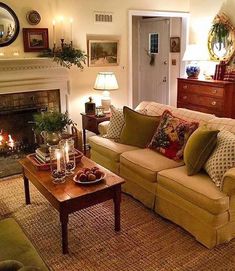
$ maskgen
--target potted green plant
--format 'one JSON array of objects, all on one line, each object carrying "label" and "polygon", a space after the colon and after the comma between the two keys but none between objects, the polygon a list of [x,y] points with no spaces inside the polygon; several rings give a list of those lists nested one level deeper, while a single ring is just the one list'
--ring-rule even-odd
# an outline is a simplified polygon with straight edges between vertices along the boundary
[{"label": "potted green plant", "polygon": [[48,145],[53,145],[58,144],[59,140],[60,142],[62,132],[64,131],[67,125],[75,124],[74,123],[68,116],[68,112],[62,113],[54,111],[53,112],[49,111],[50,112],[43,112],[39,114],[35,114],[34,116],[35,128],[35,132],[39,134],[41,134],[45,141]]}]

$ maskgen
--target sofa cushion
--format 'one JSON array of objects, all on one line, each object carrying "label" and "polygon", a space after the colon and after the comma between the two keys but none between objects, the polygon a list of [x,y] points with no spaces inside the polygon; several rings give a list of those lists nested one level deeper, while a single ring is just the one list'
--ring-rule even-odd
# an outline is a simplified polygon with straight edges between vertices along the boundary
[{"label": "sofa cushion", "polygon": [[194,121],[198,122],[200,126],[206,124],[210,121],[216,118],[214,115],[201,112],[191,110],[182,108],[175,108],[172,110],[172,114],[179,118],[192,122]]},{"label": "sofa cushion", "polygon": [[187,142],[184,151],[184,160],[187,170],[188,175],[193,175],[199,172],[207,160],[214,148],[215,148],[217,140],[217,135],[219,131],[220,130],[213,130],[209,129],[205,126],[202,126],[197,129],[190,137]]},{"label": "sofa cushion", "polygon": [[123,110],[125,123],[122,130],[120,137],[120,143],[136,146],[142,148],[146,147],[150,142],[152,137],[158,126],[160,119],[160,117],[154,116],[150,116],[139,113],[127,107],[124,107]]},{"label": "sofa cushion", "polygon": [[170,111],[166,110],[163,114],[157,130],[152,139],[150,145],[149,143],[149,148],[153,149],[161,153],[167,157],[171,159],[178,160],[182,159],[183,155],[184,148],[189,137],[194,131],[198,126],[198,122],[188,122],[172,115]]},{"label": "sofa cushion", "polygon": [[158,116],[162,115],[165,110],[173,111],[173,110],[175,107],[168,105],[162,104],[155,102],[142,101],[136,108],[135,111],[145,110],[147,115],[152,116]]},{"label": "sofa cushion", "polygon": [[102,153],[103,156],[106,156],[114,161],[119,162],[120,160],[120,154],[122,154],[124,152],[138,149],[137,147],[126,145],[115,142],[114,141],[114,140],[109,139],[98,136],[93,136],[89,138],[89,143],[92,149],[96,151],[98,153]]},{"label": "sofa cushion", "polygon": [[6,261],[1,261],[0,264],[0,271],[17,271],[24,266],[23,265],[21,262],[14,260],[4,260]]},{"label": "sofa cushion", "polygon": [[218,137],[217,145],[213,152],[210,156],[206,163],[205,162],[204,168],[207,172],[215,184],[218,188],[222,189],[222,178],[226,171],[233,167],[235,167],[235,135],[228,131],[223,131],[219,132]]},{"label": "sofa cushion", "polygon": [[156,152],[149,149],[139,149],[137,150],[125,152],[121,155],[120,159],[120,163],[124,165],[128,168],[135,172],[146,179],[146,181],[152,182],[156,182],[157,180],[157,173],[162,170],[165,169],[178,167],[183,165],[183,162],[177,162],[173,160],[167,158],[159,153]]},{"label": "sofa cushion", "polygon": [[225,130],[230,131],[230,132],[235,134],[235,119],[227,118],[219,118],[215,117],[215,118],[210,120],[207,125],[208,127],[212,129]]},{"label": "sofa cushion", "polygon": [[28,266],[40,268],[41,271],[46,271],[48,269],[39,255],[31,243],[25,235],[20,227],[15,220],[11,218],[7,218],[0,221],[0,261],[4,261],[10,259],[15,260],[21,262],[24,266]]},{"label": "sofa cushion", "polygon": [[208,175],[204,173],[199,173],[195,175],[191,176],[187,176],[187,171],[185,166],[172,169],[164,170],[159,173],[157,178],[158,184],[162,186],[172,192],[175,193],[184,199],[213,214],[219,214],[224,212],[229,209],[229,197],[225,194],[219,191]]}]

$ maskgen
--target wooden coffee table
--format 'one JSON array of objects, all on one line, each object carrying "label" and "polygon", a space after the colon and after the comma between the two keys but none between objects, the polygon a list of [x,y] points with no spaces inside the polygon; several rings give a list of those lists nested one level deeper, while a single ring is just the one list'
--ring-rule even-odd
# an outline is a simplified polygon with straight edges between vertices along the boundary
[{"label": "wooden coffee table", "polygon": [[72,180],[73,176],[66,177],[66,182],[61,184],[53,184],[50,171],[38,171],[27,158],[25,158],[19,161],[23,168],[23,174],[26,204],[30,204],[29,180],[38,190],[51,204],[59,212],[62,232],[62,248],[63,254],[68,253],[68,224],[69,214],[99,203],[112,199],[113,199],[114,205],[115,231],[120,231],[120,213],[121,191],[121,185],[125,182],[122,178],[118,176],[87,158],[83,157],[81,161],[76,168],[75,172],[80,168],[86,167],[90,168],[96,166],[106,173],[106,178],[99,183],[90,185],[81,185],[77,184]]}]

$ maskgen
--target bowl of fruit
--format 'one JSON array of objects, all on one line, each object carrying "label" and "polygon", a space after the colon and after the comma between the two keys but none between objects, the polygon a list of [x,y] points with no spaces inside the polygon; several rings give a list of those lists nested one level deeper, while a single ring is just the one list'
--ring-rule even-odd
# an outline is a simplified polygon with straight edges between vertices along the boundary
[{"label": "bowl of fruit", "polygon": [[83,168],[77,171],[77,172],[73,179],[74,181],[75,182],[81,184],[92,184],[97,183],[104,179],[105,177],[105,173],[101,171],[98,167],[93,167],[91,168]]}]

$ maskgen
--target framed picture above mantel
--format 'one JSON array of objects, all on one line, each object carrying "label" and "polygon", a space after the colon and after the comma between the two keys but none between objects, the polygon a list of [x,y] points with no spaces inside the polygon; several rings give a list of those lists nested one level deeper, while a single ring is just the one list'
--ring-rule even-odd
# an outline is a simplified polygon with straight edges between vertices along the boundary
[{"label": "framed picture above mantel", "polygon": [[89,40],[88,43],[88,51],[89,59],[88,63],[90,67],[95,67],[112,66],[119,65],[119,41],[117,40]]},{"label": "framed picture above mantel", "polygon": [[48,29],[46,28],[23,28],[23,36],[24,48],[24,52],[39,52],[43,50],[45,50],[49,48],[48,37]]}]

